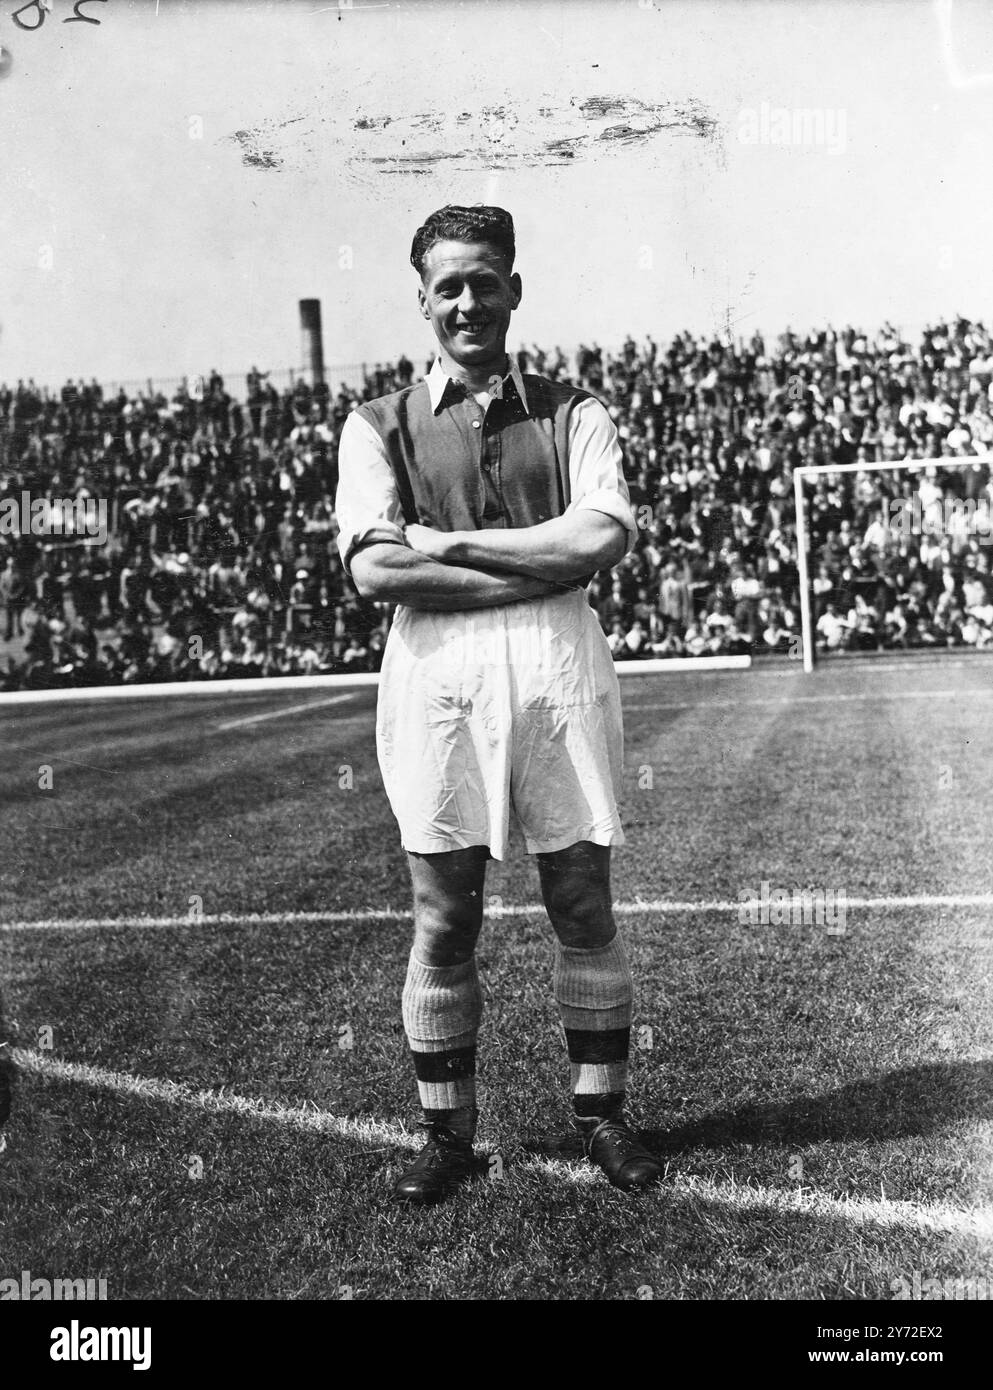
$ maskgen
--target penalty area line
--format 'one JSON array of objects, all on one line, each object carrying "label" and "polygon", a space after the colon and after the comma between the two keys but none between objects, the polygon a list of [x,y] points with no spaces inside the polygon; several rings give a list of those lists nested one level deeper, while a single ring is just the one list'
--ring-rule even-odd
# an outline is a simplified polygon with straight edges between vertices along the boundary
[{"label": "penalty area line", "polygon": [[[380,909],[186,915],[21,920],[0,922],[0,932],[41,930],[54,931],[134,929],[164,929],[188,927],[260,926],[264,927],[323,926],[369,922],[408,921],[413,918],[411,910],[388,907]],[[993,893],[973,894],[845,897],[846,909],[875,910],[899,910],[925,908],[993,908]],[[739,911],[748,900],[655,900],[614,903],[613,912],[618,916],[681,915],[708,912],[725,914]],[[491,919],[542,916],[546,910],[541,903],[502,905],[484,908],[484,916]]]},{"label": "penalty area line", "polygon": [[[370,1149],[385,1144],[407,1153],[417,1147],[418,1139],[399,1125],[370,1118],[348,1119],[320,1109],[312,1102],[293,1107],[231,1092],[203,1090],[157,1077],[144,1077],[48,1056],[32,1049],[11,1049],[16,1067],[45,1081],[69,1083],[207,1114],[230,1115],[304,1132],[336,1136]],[[984,1238],[993,1238],[993,1210],[982,1207],[967,1211],[942,1204],[920,1204],[883,1198],[837,1198],[815,1191],[786,1190],[736,1183],[724,1186],[696,1175],[674,1175],[661,1189],[673,1194],[696,1198],[728,1211],[769,1212],[895,1229],[905,1228]],[[531,1156],[513,1161],[513,1171],[531,1170],[580,1187],[603,1183],[600,1174],[589,1165]]]},{"label": "penalty area line", "polygon": [[355,699],[355,695],[351,693],[343,693],[319,700],[309,701],[284,708],[238,718],[218,724],[215,731],[222,732],[300,713],[324,708]]}]

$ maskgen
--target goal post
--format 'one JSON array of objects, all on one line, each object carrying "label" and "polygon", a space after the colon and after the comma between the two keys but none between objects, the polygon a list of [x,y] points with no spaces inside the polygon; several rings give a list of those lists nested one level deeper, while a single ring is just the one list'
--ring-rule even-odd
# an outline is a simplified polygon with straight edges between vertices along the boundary
[{"label": "goal post", "polygon": [[[816,649],[811,597],[810,556],[810,535],[807,520],[806,485],[811,479],[859,473],[869,476],[885,472],[921,472],[930,469],[954,469],[961,473],[974,467],[993,465],[993,453],[987,452],[981,454],[945,456],[920,459],[909,458],[876,462],[861,461],[847,464],[803,465],[795,469],[793,475],[796,522],[797,570],[801,616],[802,661],[804,673],[813,673],[816,661]],[[979,524],[975,533],[985,538],[985,544],[993,546],[993,518],[988,500],[984,510],[977,513]],[[942,498],[943,516],[948,514],[948,504],[961,512],[967,504],[956,498]],[[925,533],[934,534],[934,528],[930,520],[922,527]]]}]

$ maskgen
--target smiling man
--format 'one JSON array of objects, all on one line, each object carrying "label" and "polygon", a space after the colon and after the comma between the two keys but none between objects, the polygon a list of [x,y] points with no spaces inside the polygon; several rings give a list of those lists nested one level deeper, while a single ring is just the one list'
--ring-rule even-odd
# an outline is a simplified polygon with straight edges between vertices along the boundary
[{"label": "smiling man", "polygon": [[618,677],[584,588],[597,570],[617,564],[636,535],[616,431],[603,406],[586,392],[519,371],[505,351],[510,318],[522,298],[512,218],[503,208],[448,206],[432,214],[414,236],[410,260],[420,277],[419,305],[438,339],[439,355],[425,381],[356,408],[341,432],[337,505],[342,560],[363,597],[397,604],[380,678],[376,744],[383,778],[408,858],[414,897],[414,937],[403,994],[403,1021],[413,1056],[427,1138],[421,1153],[395,1185],[397,1199],[421,1204],[441,1200],[475,1172],[472,1145],[476,1122],[475,1061],[482,1000],[474,955],[481,924],[487,860],[506,857],[512,815],[538,864],[543,900],[557,938],[553,983],[569,1049],[575,1119],[588,1156],[618,1188],[641,1188],[661,1176],[661,1166],[627,1125],[624,1112],[632,991],[627,955],[611,914],[610,846],[624,842],[616,802],[621,780],[622,731]]}]

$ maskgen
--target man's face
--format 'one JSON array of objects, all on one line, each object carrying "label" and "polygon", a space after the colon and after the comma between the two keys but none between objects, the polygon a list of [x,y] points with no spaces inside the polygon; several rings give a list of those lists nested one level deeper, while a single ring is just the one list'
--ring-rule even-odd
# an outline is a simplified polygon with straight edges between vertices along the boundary
[{"label": "man's face", "polygon": [[426,257],[419,298],[422,313],[431,323],[444,356],[457,366],[477,371],[493,365],[502,368],[505,354],[505,342],[511,315],[521,301],[521,283],[519,275],[510,273],[502,253],[490,244],[446,240],[435,243]]}]

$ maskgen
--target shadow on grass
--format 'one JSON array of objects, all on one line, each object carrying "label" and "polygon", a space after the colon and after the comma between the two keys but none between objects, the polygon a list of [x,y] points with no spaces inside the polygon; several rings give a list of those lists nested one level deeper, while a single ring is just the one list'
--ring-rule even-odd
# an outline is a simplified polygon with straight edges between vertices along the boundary
[{"label": "shadow on grass", "polygon": [[811,1143],[822,1141],[878,1141],[922,1135],[955,1121],[993,1118],[993,1062],[932,1063],[896,1070],[875,1078],[857,1080],[823,1095],[802,1097],[781,1103],[759,1104],[711,1112],[700,1119],[665,1130],[645,1129],[644,1142],[661,1153],[694,1147],[719,1147],[736,1142],[756,1144]]},{"label": "shadow on grass", "polygon": [[[658,1298],[797,1298],[886,1297],[894,1274],[911,1268],[941,1273],[948,1254],[948,1234],[863,1220],[849,1255],[846,1213],[785,1209],[774,1192],[744,1204],[732,1190],[687,1190],[674,1184],[628,1198],[590,1168],[575,1174],[507,1163],[504,1182],[482,1180],[461,1190],[439,1209],[426,1211],[392,1204],[391,1189],[406,1155],[392,1133],[344,1136],[301,1128],[249,1113],[205,1113],[199,1106],[87,1087],[25,1073],[22,1084],[33,1102],[19,1107],[24,1123],[5,1185],[13,1200],[4,1216],[4,1258],[9,1268],[108,1277],[112,1299],[234,1299],[340,1298],[343,1285],[356,1285],[364,1297],[460,1301],[472,1298],[633,1298],[647,1284]],[[191,1182],[185,1157],[193,1151],[206,1159],[200,1182]]]},{"label": "shadow on grass", "polygon": [[[712,1111],[696,1120],[664,1129],[639,1127],[642,1139],[654,1152],[663,1156],[694,1148],[719,1148],[738,1143],[756,1145],[809,1144],[826,1141],[881,1141],[919,1136],[957,1121],[993,1118],[993,1061],[926,1064],[894,1071],[876,1078],[859,1080],[820,1096],[802,1097],[778,1104],[750,1105]],[[517,1139],[523,1153],[546,1158],[581,1159],[582,1143],[574,1130],[538,1132],[526,1129]],[[16,1070],[4,1032],[3,1000],[0,994],[0,1132],[10,1113],[12,1091]],[[412,1147],[409,1135],[399,1133],[384,1144],[381,1136],[372,1141],[376,1153]],[[357,1158],[370,1143],[358,1134],[336,1134]],[[199,1108],[199,1101],[192,1095],[183,1104]],[[328,1114],[330,1133],[340,1121]],[[145,1104],[156,1100],[142,1097]]]},{"label": "shadow on grass", "polygon": [[[898,1070],[876,1078],[859,1080],[823,1095],[797,1098],[783,1103],[755,1104],[713,1111],[696,1120],[665,1129],[639,1127],[644,1144],[661,1156],[693,1148],[719,1148],[738,1143],[773,1146],[788,1143],[793,1145],[826,1141],[879,1141],[920,1136],[955,1121],[993,1118],[993,1062],[932,1063]],[[580,1139],[568,1131],[526,1135],[522,1147],[532,1155],[570,1159],[581,1156]]]}]

